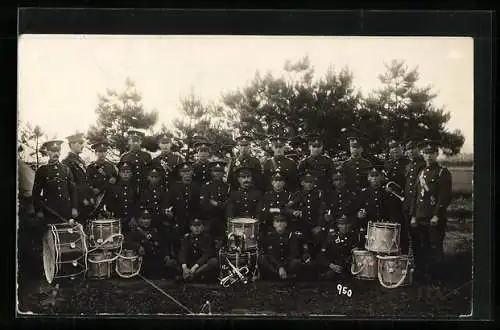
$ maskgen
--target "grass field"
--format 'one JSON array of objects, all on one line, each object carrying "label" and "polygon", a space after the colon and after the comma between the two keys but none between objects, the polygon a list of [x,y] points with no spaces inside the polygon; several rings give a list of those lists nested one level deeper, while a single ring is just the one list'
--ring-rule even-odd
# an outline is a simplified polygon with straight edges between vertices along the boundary
[{"label": "grass field", "polygon": [[452,176],[452,193],[460,195],[471,195],[473,190],[473,181],[474,173],[472,165],[467,167],[461,166],[449,166],[448,168]]}]

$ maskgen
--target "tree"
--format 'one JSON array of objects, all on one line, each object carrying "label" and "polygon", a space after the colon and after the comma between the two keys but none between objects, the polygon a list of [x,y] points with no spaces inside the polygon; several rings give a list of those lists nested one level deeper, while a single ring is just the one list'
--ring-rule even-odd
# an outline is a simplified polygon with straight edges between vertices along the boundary
[{"label": "tree", "polygon": [[[360,101],[360,95],[353,86],[353,76],[347,67],[337,72],[331,67],[324,77],[314,80],[314,69],[311,64],[309,58],[306,56],[296,62],[287,61],[284,66],[284,73],[280,78],[268,73],[263,77],[257,71],[254,78],[248,87],[223,95],[223,101],[224,105],[238,112],[241,124],[239,128],[249,131],[263,150],[268,148],[267,136],[278,130],[285,130],[290,138],[307,135],[312,133],[321,134],[325,139],[325,148],[327,152],[336,154],[345,144],[340,133],[342,128],[351,124],[355,120],[353,109],[357,108]],[[304,139],[294,145],[300,153],[305,153]]]},{"label": "tree", "polygon": [[385,64],[386,72],[378,76],[384,87],[377,90],[367,99],[366,106],[362,111],[366,115],[372,116],[375,124],[370,123],[371,129],[366,129],[367,118],[361,118],[361,125],[366,124],[362,129],[369,133],[370,140],[375,142],[372,147],[374,152],[387,152],[386,142],[389,138],[399,140],[411,136],[416,136],[440,141],[446,155],[453,155],[459,152],[465,140],[461,131],[457,130],[450,132],[446,130],[445,125],[450,120],[450,114],[443,109],[435,107],[432,102],[436,96],[432,91],[432,86],[418,87],[417,83],[419,79],[418,66],[409,71],[403,60],[394,60],[389,64]]},{"label": "tree", "polygon": [[91,125],[88,132],[87,137],[90,143],[96,143],[104,139],[108,140],[111,145],[111,151],[114,152],[115,156],[123,154],[128,149],[126,133],[130,128],[149,129],[158,121],[158,112],[155,110],[148,112],[144,109],[141,95],[137,90],[134,82],[128,77],[125,82],[125,88],[120,93],[112,89],[107,89],[105,95],[99,95],[99,102],[95,112],[98,116],[96,125]]},{"label": "tree", "polygon": [[41,141],[45,139],[46,140],[48,139],[47,135],[42,129],[39,125],[32,126],[30,122],[25,123],[25,124],[19,121],[18,124],[18,128],[19,132],[18,137],[18,142],[26,152],[24,153],[25,157],[24,161],[28,162],[32,162],[33,156],[34,156],[36,163],[36,168],[39,168],[40,162],[39,155],[45,156],[45,151],[40,149]]}]

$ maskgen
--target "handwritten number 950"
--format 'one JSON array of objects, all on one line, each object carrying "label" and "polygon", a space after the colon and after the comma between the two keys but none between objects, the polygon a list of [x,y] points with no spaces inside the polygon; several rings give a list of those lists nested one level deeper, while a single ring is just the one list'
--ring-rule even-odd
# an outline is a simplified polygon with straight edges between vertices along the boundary
[{"label": "handwritten number 950", "polygon": [[346,296],[351,297],[352,295],[352,290],[345,286],[343,286],[340,284],[337,285],[338,294],[341,295],[348,295]]}]

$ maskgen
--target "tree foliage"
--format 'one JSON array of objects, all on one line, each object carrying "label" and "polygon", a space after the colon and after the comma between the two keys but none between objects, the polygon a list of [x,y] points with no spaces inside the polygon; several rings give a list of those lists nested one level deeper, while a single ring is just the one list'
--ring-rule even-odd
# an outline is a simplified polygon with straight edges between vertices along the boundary
[{"label": "tree foliage", "polygon": [[38,124],[34,126],[29,122],[24,123],[18,120],[18,142],[19,146],[23,149],[22,155],[23,161],[30,163],[35,161],[38,167],[40,162],[39,155],[46,156],[45,150],[41,149],[41,145],[48,140],[48,136]]},{"label": "tree foliage", "polygon": [[89,143],[95,143],[105,138],[111,145],[112,151],[119,154],[123,153],[128,149],[126,133],[130,128],[149,129],[158,121],[158,112],[155,110],[147,112],[144,108],[141,95],[137,90],[134,82],[128,77],[125,82],[125,88],[119,92],[113,89],[107,89],[105,95],[99,95],[99,102],[96,109],[97,119],[97,123],[89,128],[87,135]]}]

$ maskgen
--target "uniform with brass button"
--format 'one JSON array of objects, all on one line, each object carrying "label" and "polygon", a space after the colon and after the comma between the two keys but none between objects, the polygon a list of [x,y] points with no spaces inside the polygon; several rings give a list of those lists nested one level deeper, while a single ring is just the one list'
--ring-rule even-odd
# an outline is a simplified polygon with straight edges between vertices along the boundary
[{"label": "uniform with brass button", "polygon": [[367,176],[368,178],[368,172],[372,165],[370,161],[362,156],[364,139],[363,134],[358,129],[352,128],[351,134],[347,138],[349,143],[350,157],[342,163],[342,171],[343,171],[347,186],[350,190],[358,194],[362,189],[368,186]]},{"label": "uniform with brass button", "polygon": [[83,151],[85,141],[83,133],[79,133],[67,137],[68,145],[69,143],[70,150],[66,158],[65,158],[60,162],[69,167],[72,173],[77,193],[79,203],[78,210],[79,215],[76,220],[78,220],[82,222],[87,220],[89,214],[94,208],[94,195],[87,179],[87,172],[86,165],[82,158],[78,155]]},{"label": "uniform with brass button", "polygon": [[129,162],[124,161],[117,164],[119,172],[119,177],[116,184],[109,184],[107,190],[104,200],[105,207],[113,216],[121,220],[121,229],[123,233],[127,232],[130,226],[134,224],[137,208],[136,208],[138,196],[136,191],[134,182],[132,180],[132,175],[133,165]]},{"label": "uniform with brass button", "polygon": [[320,136],[315,134],[313,134],[308,137],[310,154],[301,160],[298,165],[298,174],[308,171],[318,178],[316,182],[321,190],[326,191],[331,184],[331,177],[334,167],[334,163],[331,158],[323,153],[324,143]]},{"label": "uniform with brass button", "polygon": [[141,150],[141,146],[145,133],[139,130],[134,129],[130,129],[128,132],[129,145],[130,149],[129,151],[124,153],[120,158],[120,162],[129,162],[132,166],[133,182],[137,191],[141,185],[145,180],[146,176],[145,172],[150,164],[152,160],[151,155],[147,152]]},{"label": "uniform with brass button", "polygon": [[253,186],[257,189],[262,190],[263,183],[262,172],[262,167],[261,163],[258,158],[254,157],[251,153],[250,148],[252,138],[249,133],[243,132],[235,139],[237,143],[237,147],[239,151],[238,155],[231,159],[229,164],[228,175],[228,182],[232,190],[237,190],[240,186],[238,182],[238,169],[242,167],[246,167],[252,171],[253,182]]},{"label": "uniform with brass button", "polygon": [[278,213],[288,211],[288,204],[290,201],[291,195],[289,191],[286,187],[285,175],[281,172],[281,168],[279,168],[271,174],[271,189],[265,192],[263,196],[261,218],[261,226],[260,231],[264,236],[272,227],[272,215]]},{"label": "uniform with brass button", "polygon": [[203,141],[199,141],[194,144],[194,147],[197,151],[198,155],[198,159],[194,164],[193,177],[193,181],[198,183],[201,186],[206,184],[211,181],[210,163],[209,156],[210,158],[210,149],[213,144],[205,139],[201,140]]},{"label": "uniform with brass button", "polygon": [[222,241],[225,236],[226,225],[225,214],[228,196],[229,185],[223,181],[224,170],[226,162],[219,160],[214,160],[210,162],[210,170],[212,173],[212,178],[210,182],[202,186],[200,190],[200,207],[207,221],[207,232],[213,235],[214,239]]},{"label": "uniform with brass button", "polygon": [[172,141],[172,136],[169,134],[163,134],[158,137],[158,141],[161,151],[162,152],[151,161],[156,166],[160,165],[162,170],[164,171],[165,176],[164,176],[167,186],[170,186],[171,183],[178,181],[174,170],[178,165],[184,161],[184,157],[180,153],[171,151]]},{"label": "uniform with brass button", "polygon": [[201,279],[203,277],[215,278],[217,275],[217,266],[218,262],[215,256],[214,245],[212,237],[207,233],[204,230],[203,220],[196,216],[195,215],[190,221],[190,226],[191,232],[184,235],[181,244],[181,248],[179,252],[179,262],[181,266],[180,273],[185,280]]},{"label": "uniform with brass button", "polygon": [[298,243],[294,232],[287,228],[288,219],[285,213],[275,213],[273,216],[273,229],[266,234],[262,243],[261,253],[258,257],[258,265],[263,279],[272,279],[279,278],[283,280],[296,276],[300,269],[300,262],[298,248]]},{"label": "uniform with brass button", "polygon": [[153,221],[153,226],[157,228],[165,218],[165,209],[166,209],[168,200],[166,184],[164,180],[164,173],[161,167],[161,165],[152,163],[147,171],[147,183],[139,188],[138,207],[142,210],[147,210],[151,216]]},{"label": "uniform with brass button", "polygon": [[45,223],[59,223],[69,219],[77,213],[77,205],[78,205],[76,188],[72,173],[69,167],[59,162],[59,157],[62,141],[58,140],[46,141],[42,146],[49,154],[49,159],[48,164],[40,166],[36,171],[34,181],[32,193],[34,207],[38,218],[45,218]]},{"label": "uniform with brass button", "polygon": [[401,144],[403,142],[398,142],[394,140],[389,140],[388,146],[390,151],[390,155],[384,163],[384,167],[388,180],[397,183],[402,189],[406,184],[406,168],[409,163],[409,159],[404,156]]},{"label": "uniform with brass button", "polygon": [[262,192],[252,186],[253,178],[253,173],[251,169],[246,166],[242,166],[235,170],[240,186],[237,190],[232,190],[229,195],[226,213],[226,217],[229,219],[244,217],[258,219],[262,208]]},{"label": "uniform with brass button", "polygon": [[87,168],[87,177],[89,185],[93,192],[94,196],[98,195],[102,193],[109,183],[114,184],[116,182],[118,175],[116,166],[110,161],[106,160],[105,155],[108,149],[109,145],[107,142],[100,142],[92,145],[91,148],[95,151],[99,158],[95,161],[91,162]]},{"label": "uniform with brass button", "polygon": [[405,174],[406,180],[404,188],[404,193],[403,212],[408,221],[410,221],[410,207],[413,196],[415,191],[415,187],[420,170],[425,166],[425,162],[420,154],[420,150],[417,143],[418,139],[416,137],[412,137],[407,139],[405,146],[405,152],[408,158],[409,158],[409,162],[405,170]]},{"label": "uniform with brass button", "polygon": [[273,151],[274,155],[263,163],[263,180],[264,190],[271,190],[272,186],[271,182],[274,171],[275,172],[279,169],[285,179],[287,188],[290,191],[295,191],[298,185],[297,168],[297,164],[291,159],[285,156],[285,147],[287,140],[283,133],[270,137],[271,147]]},{"label": "uniform with brass button", "polygon": [[412,238],[415,242],[415,254],[416,270],[419,275],[423,273],[427,276],[431,276],[435,275],[436,267],[439,263],[442,257],[443,251],[443,243],[447,221],[447,209],[451,201],[451,195],[452,179],[450,171],[445,167],[437,163],[436,159],[438,154],[440,141],[435,141],[426,140],[419,144],[426,165],[422,168],[418,174],[415,189],[410,207],[412,234]]}]

